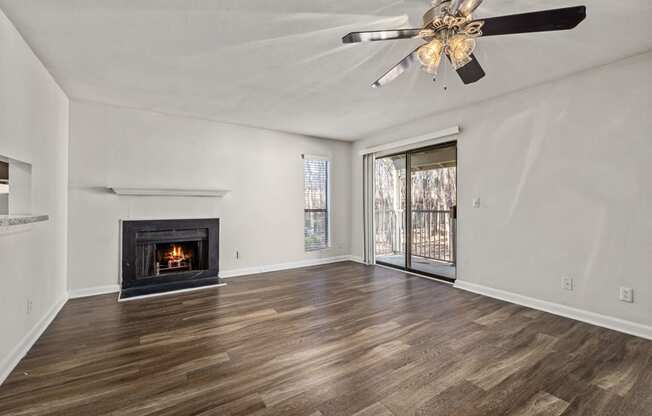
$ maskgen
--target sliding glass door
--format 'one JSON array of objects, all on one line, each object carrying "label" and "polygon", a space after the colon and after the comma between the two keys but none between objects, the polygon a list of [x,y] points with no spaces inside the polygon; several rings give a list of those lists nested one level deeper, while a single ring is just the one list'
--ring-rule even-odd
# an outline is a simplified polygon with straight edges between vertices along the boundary
[{"label": "sliding glass door", "polygon": [[456,245],[457,164],[456,143],[451,143],[376,159],[375,172],[375,214],[376,259],[377,263],[448,280],[455,280]]},{"label": "sliding glass door", "polygon": [[407,186],[406,155],[403,154],[376,159],[375,165],[375,187],[374,216],[376,261],[382,263],[403,268],[406,267],[406,226]]},{"label": "sliding glass door", "polygon": [[415,152],[410,154],[410,176],[411,248],[410,252],[411,256],[409,265],[412,270],[451,279],[455,279],[455,262],[456,178],[456,148],[454,144]]}]

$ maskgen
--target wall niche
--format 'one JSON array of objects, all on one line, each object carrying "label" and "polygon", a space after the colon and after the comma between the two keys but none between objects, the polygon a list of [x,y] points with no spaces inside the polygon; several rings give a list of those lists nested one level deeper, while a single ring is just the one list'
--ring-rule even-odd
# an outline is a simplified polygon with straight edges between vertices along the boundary
[{"label": "wall niche", "polygon": [[32,212],[31,202],[32,188],[32,165],[28,163],[0,155],[0,226],[4,227],[44,221],[49,220],[48,216],[43,214],[37,215]]},{"label": "wall niche", "polygon": [[0,159],[0,215],[8,215],[9,211],[9,163]]}]

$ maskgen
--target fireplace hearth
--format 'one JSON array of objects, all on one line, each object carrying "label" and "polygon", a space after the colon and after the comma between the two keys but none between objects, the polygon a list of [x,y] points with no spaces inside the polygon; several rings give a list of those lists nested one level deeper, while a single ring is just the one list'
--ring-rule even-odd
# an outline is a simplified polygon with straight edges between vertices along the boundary
[{"label": "fireplace hearth", "polygon": [[220,284],[219,275],[219,219],[192,219],[188,220],[162,220],[122,221],[122,282],[121,299],[124,299],[185,289],[191,289]]}]

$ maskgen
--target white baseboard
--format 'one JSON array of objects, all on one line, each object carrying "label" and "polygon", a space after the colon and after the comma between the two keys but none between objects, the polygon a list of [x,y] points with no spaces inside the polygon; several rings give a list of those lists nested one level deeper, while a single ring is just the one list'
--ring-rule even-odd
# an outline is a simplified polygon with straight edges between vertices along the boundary
[{"label": "white baseboard", "polygon": [[354,261],[351,256],[346,255],[340,256],[317,259],[311,259],[272,265],[238,269],[220,272],[220,278],[230,278],[256,274],[277,271],[328,264],[349,261]]},{"label": "white baseboard", "polygon": [[516,304],[539,310],[602,327],[628,334],[652,340],[652,327],[637,323],[620,319],[572,307],[542,300],[473,283],[457,280],[454,287],[467,291]]},{"label": "white baseboard", "polygon": [[366,265],[366,264],[363,258],[358,256],[356,256],[350,255],[352,256],[347,256],[349,257],[349,261],[351,261],[362,264]]},{"label": "white baseboard", "polygon": [[23,338],[19,343],[0,363],[0,385],[4,382],[9,375],[27,353],[48,327],[68,300],[68,296],[64,294],[64,297],[54,304],[50,309]]},{"label": "white baseboard", "polygon": [[82,298],[92,296],[107,294],[116,293],[120,291],[120,285],[117,284],[113,285],[102,286],[82,289],[69,290],[69,298],[72,299]]}]

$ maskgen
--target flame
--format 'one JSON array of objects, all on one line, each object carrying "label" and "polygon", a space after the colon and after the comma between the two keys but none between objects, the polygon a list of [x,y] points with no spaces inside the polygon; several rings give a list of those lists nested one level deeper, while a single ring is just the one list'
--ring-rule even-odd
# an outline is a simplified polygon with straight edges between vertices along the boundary
[{"label": "flame", "polygon": [[179,245],[173,244],[170,250],[167,254],[167,259],[170,260],[176,261],[189,259],[191,256],[184,253],[183,247]]}]

